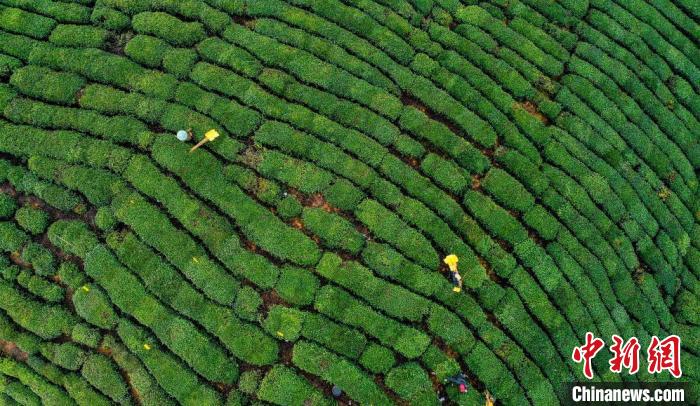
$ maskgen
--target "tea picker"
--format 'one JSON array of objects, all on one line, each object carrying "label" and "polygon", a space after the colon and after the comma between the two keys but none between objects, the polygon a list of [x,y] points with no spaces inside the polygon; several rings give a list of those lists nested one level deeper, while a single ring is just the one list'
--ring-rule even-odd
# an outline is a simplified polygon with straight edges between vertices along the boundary
[{"label": "tea picker", "polygon": [[176,137],[179,141],[184,142],[188,141],[193,138],[193,135],[191,129],[186,129],[188,130],[180,130],[176,133]]},{"label": "tea picker", "polygon": [[331,390],[331,392],[334,398],[339,398],[342,394],[342,390],[339,386],[335,385],[334,385]]},{"label": "tea picker", "polygon": [[485,406],[494,406],[494,399],[491,394],[487,391],[485,396],[486,398],[485,402]]},{"label": "tea picker", "polygon": [[460,394],[461,393],[466,393],[468,389],[468,384],[465,376],[461,371],[458,375],[451,376],[445,379],[445,382],[449,382],[454,384],[458,386]]},{"label": "tea picker", "polygon": [[190,153],[194,151],[206,143],[214,140],[220,136],[220,134],[215,129],[211,129],[205,133],[204,138],[200,141],[194,146],[190,149]]},{"label": "tea picker", "polygon": [[462,278],[458,271],[457,264],[459,260],[457,256],[452,253],[444,258],[443,262],[448,265],[450,274],[450,279],[453,285],[454,285],[453,290],[454,292],[459,293],[462,288]]}]

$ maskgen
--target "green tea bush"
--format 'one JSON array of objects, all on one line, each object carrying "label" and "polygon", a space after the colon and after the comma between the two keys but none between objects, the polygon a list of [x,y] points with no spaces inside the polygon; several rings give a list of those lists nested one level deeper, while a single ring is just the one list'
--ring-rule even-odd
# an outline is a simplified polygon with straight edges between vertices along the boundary
[{"label": "green tea bush", "polygon": [[56,72],[46,68],[37,66],[26,66],[15,70],[9,82],[24,94],[51,102],[62,104],[74,104],[76,99],[77,92],[85,85],[85,81],[81,77],[74,74],[62,72]]},{"label": "green tea bush", "polygon": [[0,33],[0,49],[3,53],[16,58],[22,61],[26,61],[31,50],[35,47],[41,44],[39,41],[20,35],[16,35],[4,32]]},{"label": "green tea bush", "polygon": [[415,362],[403,364],[394,368],[386,374],[385,384],[402,398],[408,400],[412,400],[417,397],[426,392],[432,392],[432,384],[426,372]]},{"label": "green tea bush", "polygon": [[481,181],[481,186],[501,204],[505,207],[511,209],[524,213],[528,212],[534,204],[534,199],[526,189],[516,180],[506,172],[498,168],[492,168]]},{"label": "green tea bush", "polygon": [[[207,404],[221,404],[220,395],[208,385],[200,380],[196,374],[166,349],[156,344],[157,340],[150,336],[141,328],[121,318],[117,331],[120,338],[130,351],[139,358],[162,389],[180,403],[196,402],[203,402]],[[146,350],[143,345],[150,342],[151,350]]]},{"label": "green tea bush", "polygon": [[16,251],[20,249],[28,237],[24,232],[20,230],[11,222],[4,221],[0,223],[0,250],[7,252]]},{"label": "green tea bush", "polygon": [[[295,75],[330,91],[337,95],[347,97],[393,119],[397,117],[401,108],[401,103],[396,97],[363,81],[358,80],[348,73],[322,61],[308,53],[282,44],[267,37],[254,33],[239,25],[231,25],[224,31],[223,36],[227,40],[246,49],[264,61],[281,66]],[[281,63],[294,59],[295,64],[285,65]],[[335,79],[330,80],[331,76]]]},{"label": "green tea bush", "polygon": [[[62,283],[64,283],[74,290],[78,288],[83,285],[86,281],[85,276],[75,263],[71,262],[62,262],[59,267],[58,271],[58,275]],[[50,229],[48,233],[51,233]]]},{"label": "green tea bush", "polygon": [[180,79],[185,79],[189,74],[198,59],[196,52],[191,49],[185,48],[174,48],[166,51],[163,56],[162,63],[164,70]]},{"label": "green tea bush", "polygon": [[[274,339],[268,336],[258,327],[242,322],[235,315],[239,308],[235,302],[233,309],[210,302],[186,280],[182,274],[178,272],[163,259],[131,233],[111,233],[107,238],[108,245],[114,250],[119,259],[141,278],[148,290],[181,314],[196,320],[208,331],[218,337],[225,346],[238,357],[254,365],[265,365],[276,361],[278,348]],[[244,287],[238,290],[237,297],[241,299],[239,304],[246,306],[246,315],[258,319],[258,315],[252,311],[258,308],[261,298],[253,289]]]},{"label": "green tea bush", "polygon": [[295,267],[286,266],[281,269],[280,276],[275,287],[275,289],[283,299],[293,305],[302,306],[308,305],[312,303],[319,285],[318,278],[308,271],[304,269]]},{"label": "green tea bush", "polygon": [[[161,99],[170,100],[173,96],[178,81],[175,77],[161,72],[148,70],[140,66],[136,63],[124,57],[93,48],[82,49],[44,46],[33,48],[29,57],[30,63],[47,66],[54,69],[76,73],[96,82],[115,85],[124,88],[142,92],[146,95]],[[91,60],[89,64],[81,62],[85,60]]]},{"label": "green tea bush", "polygon": [[357,231],[351,222],[336,214],[327,212],[320,208],[304,208],[302,218],[305,228],[320,237],[321,241],[328,247],[332,249],[344,249],[356,255],[363,248],[365,241],[364,236]]},{"label": "green tea bush", "polygon": [[365,196],[363,192],[345,179],[340,178],[336,178],[334,182],[327,188],[323,192],[324,196],[329,204],[342,210],[353,211]]},{"label": "green tea bush", "polygon": [[154,206],[145,201],[141,196],[134,194],[119,196],[113,201],[112,208],[117,219],[132,228],[137,235],[149,245],[159,251],[168,259],[173,262],[195,286],[199,287],[208,297],[222,304],[229,304],[233,301],[235,294],[235,284],[233,278],[206,256],[205,251],[183,232],[175,228],[168,218]]},{"label": "green tea bush", "polygon": [[29,331],[22,330],[19,325],[14,323],[9,316],[4,313],[0,314],[0,334],[3,340],[15,343],[20,349],[28,354],[33,355],[39,353],[41,345],[42,339]]},{"label": "green tea bush", "polygon": [[429,330],[439,337],[454,350],[461,354],[467,353],[473,346],[475,342],[474,336],[460,320],[458,316],[441,306],[433,304],[430,309],[430,313],[427,319],[427,323]]},{"label": "green tea bush", "polygon": [[440,157],[437,154],[429,153],[421,163],[421,170],[437,181],[440,185],[457,194],[461,194],[470,184],[469,180],[465,178],[464,174],[457,165]]},{"label": "green tea bush", "polygon": [[62,302],[65,298],[65,292],[62,287],[47,280],[24,269],[17,277],[17,282],[31,293],[43,299],[48,302],[55,303]]},{"label": "green tea bush", "polygon": [[[234,362],[224,355],[223,350],[190,322],[178,316],[168,309],[160,302],[148,294],[135,276],[119,265],[117,261],[113,256],[104,246],[98,245],[85,257],[85,265],[86,273],[95,279],[105,290],[114,304],[123,311],[131,313],[138,320],[151,328],[161,341],[182,358],[196,370],[208,379],[220,382],[231,382],[237,374]],[[167,332],[180,331],[175,337]],[[126,292],[120,295],[115,292]],[[120,277],[112,277],[115,273]]]},{"label": "green tea bush", "polygon": [[30,263],[36,274],[43,276],[47,276],[52,275],[55,271],[55,262],[53,254],[45,247],[35,242],[30,242],[22,249],[22,259],[26,262]]},{"label": "green tea bush", "polygon": [[344,262],[341,258],[331,253],[325,253],[315,270],[321,275],[348,289],[379,309],[396,318],[413,321],[420,321],[428,310],[428,302],[423,298],[401,287],[388,283],[381,279],[374,276],[371,271],[355,262],[351,261]]},{"label": "green tea bush", "polygon": [[301,340],[294,347],[292,361],[298,367],[312,374],[319,376],[324,380],[338,386],[344,390],[350,398],[354,399],[361,403],[384,404],[390,404],[386,396],[367,375],[355,366],[342,358],[338,357],[318,346]]},{"label": "green tea bush", "polygon": [[32,389],[17,381],[11,381],[7,383],[3,389],[3,393],[7,394],[10,398],[15,400],[10,400],[10,402],[16,402],[16,404],[39,405],[41,404],[41,400],[39,396],[32,391]]},{"label": "green tea bush", "polygon": [[397,322],[377,312],[370,307],[363,304],[341,289],[327,285],[319,290],[314,307],[318,311],[351,326],[360,328],[369,335],[375,337],[383,344],[391,347],[409,359],[418,357],[425,349],[429,342],[428,336],[417,330]]},{"label": "green tea bush", "polygon": [[255,57],[245,50],[221,39],[210,37],[196,45],[197,52],[205,59],[218,65],[229,68],[236,72],[240,73],[247,77],[257,77],[262,72],[263,66]]},{"label": "green tea bush", "polygon": [[[252,170],[245,167],[234,165],[224,166],[224,176],[229,180],[233,182],[245,190],[254,195],[263,202],[269,205],[275,205],[279,207],[281,201],[286,199],[285,194],[282,190],[282,188],[276,181],[259,176]],[[282,218],[286,218],[290,215],[286,214]],[[287,196],[293,200],[294,196]],[[294,213],[291,217],[297,216]]]},{"label": "green tea bush", "polygon": [[258,398],[267,402],[279,405],[299,405],[303,404],[316,405],[331,405],[330,401],[325,399],[322,393],[312,385],[304,378],[298,375],[291,369],[282,365],[277,365],[266,374],[261,383],[257,393]]},{"label": "green tea bush", "polygon": [[537,231],[540,237],[546,240],[550,241],[555,239],[561,226],[557,219],[550,214],[541,205],[535,205],[532,209],[525,213],[523,220],[527,225]]},{"label": "green tea bush", "polygon": [[95,216],[95,225],[99,228],[104,231],[110,231],[114,229],[117,224],[117,221],[113,211],[107,206],[103,206],[97,209]]},{"label": "green tea bush", "polygon": [[394,146],[399,153],[410,158],[419,159],[425,155],[426,151],[422,144],[409,136],[405,134],[400,134],[396,140]]},{"label": "green tea bush", "polygon": [[344,325],[335,323],[325,317],[315,313],[308,312],[304,314],[304,321],[301,334],[306,338],[316,342],[337,353],[352,359],[359,358],[367,342],[365,336],[357,331]]},{"label": "green tea bush", "polygon": [[16,200],[4,193],[0,193],[0,219],[6,220],[6,219],[12,218],[17,208]]},{"label": "green tea bush", "polygon": [[[218,175],[222,169],[220,164],[209,154],[204,151],[191,156],[184,147],[167,146],[167,139],[154,145],[154,158],[165,167],[182,177],[184,182],[191,185],[197,185],[197,190],[199,194],[212,201],[234,219],[248,238],[273,255],[283,260],[288,260],[298,265],[306,266],[315,264],[320,256],[319,250],[314,242],[300,231],[283,223],[266,209],[252,199],[236,186],[227,182]],[[197,171],[188,171],[193,165],[203,170]]]},{"label": "green tea bush", "polygon": [[117,324],[117,316],[107,296],[101,289],[96,286],[87,284],[78,289],[73,293],[72,300],[76,313],[89,323],[103,329],[110,330]]},{"label": "green tea bush", "polygon": [[89,110],[57,106],[22,98],[15,98],[5,111],[5,116],[13,122],[33,125],[45,128],[61,128],[90,133],[109,140],[131,144],[143,148],[149,144],[153,135],[149,132],[144,123],[132,117],[124,116],[108,116]]},{"label": "green tea bush", "polygon": [[55,21],[49,18],[22,10],[17,8],[4,7],[0,9],[0,27],[4,30],[29,36],[33,38],[43,39],[49,36],[55,25]]},{"label": "green tea bush", "polygon": [[544,176],[536,164],[532,162],[526,157],[519,152],[515,150],[504,148],[500,148],[495,151],[494,156],[497,162],[501,164],[507,170],[509,174],[513,174],[517,176],[519,181],[535,196],[539,196],[550,186],[546,176]]},{"label": "green tea bush", "polygon": [[407,256],[419,263],[429,268],[434,269],[438,267],[438,258],[437,254],[429,242],[418,232],[407,225],[393,213],[380,204],[375,201],[370,199],[366,199],[355,209],[355,214],[359,220],[367,226],[374,235],[391,244]]},{"label": "green tea bush", "polygon": [[[257,77],[276,94],[304,104],[344,126],[363,132],[376,139],[379,144],[384,145],[395,144],[399,139],[399,131],[393,124],[374,113],[360,106],[301,83],[288,74],[278,70],[266,69]],[[409,143],[404,136],[401,146],[410,149],[423,148],[419,143]],[[418,154],[425,152],[419,149]]]},{"label": "green tea bush", "polygon": [[171,43],[176,46],[192,46],[206,37],[206,34],[202,25],[198,23],[188,23],[166,13],[160,12],[144,12],[136,15],[132,18],[132,26],[136,32],[143,34],[149,34],[163,39]]},{"label": "green tea bush", "polygon": [[43,376],[36,372],[29,366],[22,362],[9,358],[3,357],[0,361],[0,373],[6,376],[14,378],[18,381],[30,388],[32,392],[38,395],[41,399],[41,403],[46,404],[71,404],[72,400],[64,391],[50,382]]},{"label": "green tea bush", "polygon": [[116,334],[106,336],[103,345],[110,350],[111,356],[128,381],[130,386],[137,392],[140,399],[143,403],[148,403],[168,405],[173,405],[174,403],[158,384],[138,357],[131,352],[123,343]]},{"label": "green tea bush", "polygon": [[124,402],[130,399],[127,386],[120,375],[112,361],[104,355],[94,353],[89,355],[83,364],[81,371],[82,376],[92,385],[108,396],[115,402]]},{"label": "green tea bush", "polygon": [[269,311],[267,317],[263,323],[265,330],[271,335],[281,340],[290,341],[295,341],[299,338],[304,320],[304,313],[296,309],[280,306],[273,306]]},{"label": "green tea bush", "polygon": [[473,213],[475,217],[484,222],[487,228],[496,236],[514,245],[528,239],[527,231],[523,228],[521,224],[504,209],[497,205],[490,198],[473,191],[469,191],[465,194],[464,205]]},{"label": "green tea bush", "polygon": [[47,213],[39,208],[37,208],[30,206],[23,206],[16,211],[14,217],[18,225],[31,234],[35,235],[43,233],[46,229],[48,225],[49,217]]},{"label": "green tea bush", "polygon": [[46,340],[52,339],[64,334],[69,334],[73,324],[75,324],[73,317],[65,308],[57,305],[47,305],[27,298],[6,282],[0,280],[0,293],[2,294],[3,300],[0,306],[11,319],[23,328]]},{"label": "green tea bush", "polygon": [[309,194],[317,193],[328,187],[332,179],[332,175],[314,165],[285,155],[275,151],[261,151],[256,158],[255,169],[265,177],[271,177],[280,181],[304,193]]},{"label": "green tea bush", "polygon": [[369,344],[362,354],[359,360],[360,364],[371,372],[377,374],[383,374],[389,371],[389,369],[393,367],[396,361],[392,352],[385,347],[375,344]]},{"label": "green tea bush", "polygon": [[131,22],[128,16],[112,8],[95,5],[90,16],[90,21],[94,24],[100,26],[105,29],[113,31],[121,31],[129,27]]},{"label": "green tea bush", "polygon": [[53,29],[48,41],[58,46],[63,46],[83,48],[103,48],[108,36],[108,32],[104,29],[96,27],[81,25],[69,25],[59,24]]},{"label": "green tea bush", "polygon": [[[224,351],[189,321],[181,318],[148,293],[139,279],[122,266],[108,249],[95,240],[94,236],[81,223],[61,220],[53,224],[49,231],[49,237],[54,244],[84,259],[85,272],[97,282],[107,293],[112,302],[122,311],[128,313],[153,330],[164,344],[206,378],[219,382],[232,382],[237,374],[234,362],[224,355]],[[181,332],[174,336],[168,333],[177,330]],[[63,241],[74,241],[69,245]]]},{"label": "green tea bush", "polygon": [[59,22],[64,23],[86,24],[89,23],[90,8],[86,6],[86,2],[82,0],[74,3],[61,4],[60,2],[42,0],[34,2],[30,2],[23,0],[8,0],[7,3],[40,14],[49,16]]},{"label": "green tea bush", "polygon": [[325,60],[344,69],[361,78],[379,87],[385,88],[395,94],[398,93],[397,87],[376,68],[363,61],[358,58],[353,58],[349,56],[347,51],[335,44],[331,45],[330,42],[315,36],[309,32],[299,29],[293,28],[286,24],[280,21],[269,19],[258,19],[252,28],[257,32],[297,48],[304,49]]},{"label": "green tea bush", "polygon": [[289,195],[279,200],[276,206],[277,214],[283,219],[287,220],[301,215],[303,207],[299,201],[293,196]]},{"label": "green tea bush", "polygon": [[[11,56],[0,54],[0,79],[5,79],[10,77],[13,71],[22,66],[21,61]],[[11,91],[7,88],[0,91],[0,109],[4,109],[4,107],[9,100],[13,95]]]},{"label": "green tea bush", "polygon": [[[0,138],[0,148],[22,156],[38,155],[56,159],[62,159],[69,163],[86,163],[92,166],[112,169],[117,173],[121,172],[131,154],[126,148],[120,147],[106,141],[87,138],[75,132],[65,131],[50,132],[26,126],[4,125],[0,121],[0,128],[4,129]],[[32,184],[31,180],[25,180],[21,187],[28,189],[36,189],[36,195],[51,205],[61,196],[37,179],[37,184]],[[11,144],[9,139],[14,137],[21,131],[24,135],[19,143],[15,137]],[[24,177],[24,173],[20,170],[17,174]],[[56,203],[63,206],[60,201]],[[10,178],[11,183],[16,183]]]},{"label": "green tea bush", "polygon": [[64,343],[60,344],[46,343],[42,345],[41,350],[42,355],[52,362],[66,369],[73,371],[79,370],[85,360],[86,356],[85,352],[78,346],[72,343]]},{"label": "green tea bush", "polygon": [[[125,174],[128,180],[141,191],[153,197],[167,208],[188,230],[201,239],[229,269],[244,276],[263,288],[273,287],[276,280],[278,269],[263,257],[244,249],[233,228],[223,217],[206,208],[197,200],[184,193],[177,183],[163,174],[143,156],[133,158]],[[147,227],[148,223],[144,222],[136,231],[151,245],[157,248],[187,274],[199,285],[206,285],[210,296],[224,305],[231,302],[225,298],[233,295],[232,277],[224,274],[224,270],[209,260],[205,252],[190,238],[172,225],[156,207],[145,202],[141,196],[126,194],[114,201],[131,217],[137,216],[139,211],[149,211],[158,222],[172,234],[171,240],[176,239],[177,244],[172,244],[160,238],[155,230]],[[219,274],[217,279],[199,278],[198,272]],[[195,207],[199,207],[199,212],[195,215]],[[129,225],[136,227],[132,221]],[[131,206],[125,204],[127,200]],[[228,280],[226,284],[220,282]]]},{"label": "green tea bush", "polygon": [[[277,147],[288,153],[298,156],[307,157],[321,167],[345,177],[349,180],[361,187],[366,188],[376,179],[377,175],[369,166],[343,152],[333,145],[320,141],[314,137],[294,130],[290,127],[281,123],[273,122],[267,122],[260,127],[256,133],[255,139],[263,145]],[[366,160],[381,160],[381,156],[371,158],[362,156]]]},{"label": "green tea bush", "polygon": [[250,370],[242,373],[241,374],[238,381],[238,390],[244,394],[251,396],[255,394],[258,388],[261,379],[259,371],[255,370]]},{"label": "green tea bush", "polygon": [[74,327],[71,333],[71,338],[75,343],[81,344],[90,348],[97,348],[101,341],[102,337],[98,329],[91,327],[84,323],[77,323]]},{"label": "green tea bush", "polygon": [[411,106],[406,106],[403,111],[399,119],[399,125],[410,133],[427,141],[451,157],[461,166],[475,173],[483,173],[489,166],[489,159],[484,155],[475,147],[467,141],[450,131],[448,127],[441,123],[430,119],[422,112]]},{"label": "green tea bush", "polygon": [[437,379],[441,380],[451,376],[453,376],[460,372],[460,366],[457,360],[447,355],[435,345],[431,345],[426,351],[421,358],[421,362],[430,370],[434,372]]},{"label": "green tea bush", "polygon": [[136,35],[128,42],[124,48],[124,52],[128,57],[137,62],[148,67],[156,68],[161,66],[165,53],[171,48],[166,42],[161,39],[147,35]]},{"label": "green tea bush", "polygon": [[258,312],[263,303],[262,297],[251,287],[245,286],[238,290],[234,304],[234,309],[237,315],[244,320],[257,321],[259,317],[259,313]]}]

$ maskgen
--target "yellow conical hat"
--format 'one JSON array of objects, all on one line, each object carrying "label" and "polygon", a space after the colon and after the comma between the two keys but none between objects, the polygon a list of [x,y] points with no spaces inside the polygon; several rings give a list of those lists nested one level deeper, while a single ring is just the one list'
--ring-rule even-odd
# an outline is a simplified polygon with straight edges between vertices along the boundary
[{"label": "yellow conical hat", "polygon": [[451,255],[446,256],[443,261],[449,266],[450,270],[455,271],[456,271],[457,267],[457,264],[459,260],[457,256],[453,254],[449,254]]},{"label": "yellow conical hat", "polygon": [[218,137],[219,137],[220,134],[214,129],[210,129],[212,130],[207,131],[204,136],[208,141],[212,141]]}]

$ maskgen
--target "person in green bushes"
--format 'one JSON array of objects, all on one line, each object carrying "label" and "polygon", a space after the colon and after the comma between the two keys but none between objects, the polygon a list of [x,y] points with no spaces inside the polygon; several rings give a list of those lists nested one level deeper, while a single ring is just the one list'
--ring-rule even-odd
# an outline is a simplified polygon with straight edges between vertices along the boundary
[{"label": "person in green bushes", "polygon": [[443,262],[448,265],[450,274],[450,279],[453,285],[454,285],[453,290],[454,292],[459,293],[462,288],[462,278],[458,271],[457,265],[459,260],[457,255],[451,254],[444,258]]},{"label": "person in green bushes", "polygon": [[445,382],[453,383],[454,384],[458,386],[460,394],[461,393],[466,393],[468,389],[468,384],[465,376],[463,372],[461,372],[456,375],[446,378]]},{"label": "person in green bushes", "polygon": [[191,128],[186,129],[188,130],[179,130],[176,135],[176,137],[178,140],[183,142],[191,140],[193,138],[193,134]]}]

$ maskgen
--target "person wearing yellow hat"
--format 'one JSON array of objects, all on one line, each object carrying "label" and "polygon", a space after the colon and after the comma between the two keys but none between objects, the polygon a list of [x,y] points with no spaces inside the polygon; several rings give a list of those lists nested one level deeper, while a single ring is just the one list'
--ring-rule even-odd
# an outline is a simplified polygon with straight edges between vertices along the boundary
[{"label": "person wearing yellow hat", "polygon": [[462,288],[462,278],[458,271],[457,265],[459,260],[458,255],[450,254],[444,258],[443,262],[448,265],[449,270],[450,274],[450,279],[453,285],[454,285],[453,290],[454,292],[459,293]]},{"label": "person wearing yellow hat", "polygon": [[204,138],[191,148],[189,152],[192,152],[200,147],[206,143],[214,140],[220,136],[220,134],[215,129],[211,129],[205,133]]},{"label": "person wearing yellow hat", "polygon": [[486,391],[485,398],[485,406],[494,406],[494,401],[495,401],[493,397],[490,393],[491,392]]}]

